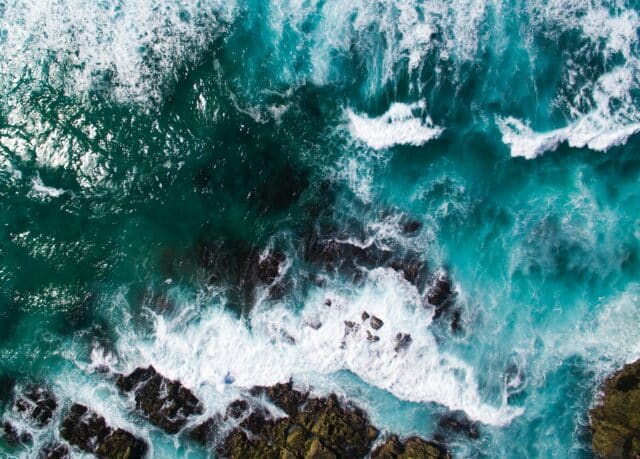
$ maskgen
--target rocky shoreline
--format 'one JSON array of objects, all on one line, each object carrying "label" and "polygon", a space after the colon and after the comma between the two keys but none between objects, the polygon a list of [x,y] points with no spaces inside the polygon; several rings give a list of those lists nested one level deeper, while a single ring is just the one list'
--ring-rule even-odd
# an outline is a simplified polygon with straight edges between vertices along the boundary
[{"label": "rocky shoreline", "polygon": [[[182,436],[221,457],[237,458],[310,459],[364,458],[368,457],[390,459],[417,458],[442,459],[452,457],[443,444],[416,437],[401,439],[394,435],[383,434],[371,424],[365,411],[347,400],[341,400],[334,394],[324,397],[317,397],[294,388],[291,381],[264,387],[258,386],[252,388],[227,406],[226,411],[203,420],[204,406],[192,392],[178,381],[167,379],[151,366],[145,368],[138,368],[128,375],[115,375],[116,383],[123,396],[133,397],[137,414],[168,434]],[[69,408],[61,407],[54,394],[46,389],[33,387],[21,393],[16,393],[12,408],[13,414],[20,419],[20,428],[5,417],[4,436],[6,441],[15,447],[32,443],[31,434],[22,430],[25,424],[40,428],[49,427],[58,429],[60,440],[45,446],[38,454],[38,459],[68,459],[75,449],[102,459],[137,459],[149,456],[149,446],[145,440],[126,430],[109,425],[102,415],[79,403],[73,403]]]},{"label": "rocky shoreline", "polygon": [[595,454],[604,458],[640,458],[640,359],[632,363],[626,365],[608,378],[603,384],[599,400],[589,413],[592,432],[592,447]]}]

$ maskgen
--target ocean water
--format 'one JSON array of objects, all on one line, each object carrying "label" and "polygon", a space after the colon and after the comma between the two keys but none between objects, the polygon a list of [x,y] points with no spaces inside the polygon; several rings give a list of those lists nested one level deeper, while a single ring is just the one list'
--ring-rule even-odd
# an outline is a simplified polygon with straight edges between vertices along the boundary
[{"label": "ocean water", "polygon": [[[607,373],[640,356],[640,59],[640,4],[634,1],[580,0],[451,0],[209,0],[0,0],[0,389],[5,417],[11,419],[10,388],[35,383],[51,386],[63,405],[78,401],[150,442],[152,457],[200,458],[209,454],[180,437],[166,435],[136,415],[100,367],[120,372],[149,364],[193,390],[213,414],[249,386],[289,380],[320,393],[337,392],[365,407],[377,426],[402,435],[435,436],[440,415],[457,410],[479,423],[480,439],[451,434],[444,439],[456,457],[591,457],[588,412]],[[363,266],[356,273],[324,270],[308,260],[308,242],[316,233],[331,234],[362,247],[388,248],[398,255],[412,254],[425,264],[428,279],[445,270],[456,288],[459,330],[424,305],[425,285],[412,285],[389,266]],[[277,296],[249,286],[241,267],[248,254],[270,250],[287,254],[277,280],[283,287]],[[344,320],[356,320],[364,310],[385,320],[377,344],[357,335],[344,338]],[[42,446],[58,435],[55,425],[34,431],[32,444],[13,448],[0,439],[1,457],[35,457]],[[413,341],[406,353],[394,353],[395,335],[410,332]],[[410,217],[423,225],[415,235],[403,234],[402,225]],[[203,252],[223,261],[216,267],[202,261]]]}]

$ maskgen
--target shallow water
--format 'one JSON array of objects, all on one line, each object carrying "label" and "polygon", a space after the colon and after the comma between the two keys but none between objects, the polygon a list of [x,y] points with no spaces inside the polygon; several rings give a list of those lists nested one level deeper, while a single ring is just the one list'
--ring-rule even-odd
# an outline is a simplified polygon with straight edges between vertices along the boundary
[{"label": "shallow water", "polygon": [[[51,385],[63,403],[82,402],[151,443],[153,457],[202,457],[207,454],[182,438],[166,435],[137,416],[98,366],[124,371],[149,364],[192,389],[213,413],[247,387],[290,379],[319,393],[337,392],[365,406],[376,425],[402,435],[436,436],[439,415],[458,409],[481,424],[479,440],[448,433],[445,440],[460,457],[587,457],[591,455],[587,412],[606,373],[639,356],[640,193],[638,186],[640,132],[640,5],[631,1],[347,1],[326,0],[207,2],[168,0],[140,1],[0,0],[0,381],[6,417],[11,419],[10,388],[35,382]],[[326,271],[308,258],[309,239],[318,233],[419,258],[431,276],[444,269],[455,284],[460,330],[422,304],[426,286],[414,286],[389,266],[370,264],[355,270]],[[249,255],[270,249],[282,251],[288,259],[280,271],[281,295],[252,289],[243,264]],[[384,320],[379,342],[368,342],[364,328],[344,338],[344,320],[357,320],[364,309]],[[32,444],[15,448],[0,442],[0,452],[9,457],[31,457],[58,432],[55,427],[35,432]],[[395,353],[395,335],[410,332],[413,341],[406,353]],[[422,225],[416,235],[403,234],[405,219],[417,219]]]}]

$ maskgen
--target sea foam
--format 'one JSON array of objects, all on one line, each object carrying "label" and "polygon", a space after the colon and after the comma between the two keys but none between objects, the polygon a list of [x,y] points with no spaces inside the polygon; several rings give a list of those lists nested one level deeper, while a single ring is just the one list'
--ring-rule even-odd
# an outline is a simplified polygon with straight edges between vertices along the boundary
[{"label": "sea foam", "polygon": [[434,124],[428,115],[423,118],[415,114],[419,112],[425,112],[426,104],[423,100],[412,104],[393,103],[387,111],[379,117],[371,118],[365,115],[358,115],[352,109],[347,110],[350,131],[353,137],[365,143],[370,147],[377,150],[388,148],[397,145],[407,145],[420,146],[440,136],[444,129]]},{"label": "sea foam", "polygon": [[[523,412],[520,408],[508,406],[505,398],[500,406],[494,406],[482,398],[474,369],[458,357],[441,351],[430,329],[431,313],[422,306],[418,291],[393,270],[379,268],[370,272],[367,286],[351,292],[337,286],[314,290],[305,301],[304,309],[297,313],[284,304],[271,306],[259,305],[244,319],[235,317],[220,307],[211,306],[202,311],[196,304],[186,304],[174,318],[153,314],[154,331],[152,340],[141,340],[134,335],[123,335],[119,348],[129,370],[138,365],[153,364],[160,372],[193,388],[206,386],[215,387],[221,392],[285,381],[292,377],[312,384],[338,371],[349,370],[368,383],[388,391],[401,399],[417,402],[435,402],[456,410],[464,410],[471,418],[493,425],[504,425]],[[383,327],[376,331],[361,316],[364,311],[383,320]],[[406,350],[396,350],[398,333],[410,333],[411,343]]]}]

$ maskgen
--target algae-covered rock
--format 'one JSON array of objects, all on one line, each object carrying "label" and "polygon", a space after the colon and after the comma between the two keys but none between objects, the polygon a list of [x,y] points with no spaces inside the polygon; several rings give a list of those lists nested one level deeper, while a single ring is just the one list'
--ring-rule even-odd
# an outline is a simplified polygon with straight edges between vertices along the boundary
[{"label": "algae-covered rock", "polygon": [[[363,458],[369,456],[373,443],[378,436],[378,430],[371,424],[365,412],[352,404],[341,401],[333,394],[326,398],[311,397],[308,393],[295,390],[290,382],[267,387],[255,387],[249,391],[253,397],[265,397],[285,413],[286,417],[274,418],[270,412],[260,406],[254,406],[242,412],[242,420],[239,425],[226,435],[218,450],[219,456],[234,458],[314,459]],[[445,455],[433,455],[434,451],[444,451],[439,445],[415,438],[408,440],[405,444],[399,443],[401,454],[406,450],[408,455],[396,457],[416,458],[449,457]]]},{"label": "algae-covered rock", "polygon": [[176,433],[184,427],[189,416],[203,413],[203,406],[190,390],[183,386],[180,382],[171,380],[158,373],[153,367],[149,366],[148,368],[138,368],[127,376],[120,376],[117,381],[118,388],[128,393],[133,392],[137,408],[154,424],[169,433]]},{"label": "algae-covered rock", "polygon": [[408,438],[405,442],[401,442],[397,436],[393,435],[388,438],[386,442],[371,453],[371,459],[450,459],[451,457],[444,447],[436,443],[427,441],[417,437]]},{"label": "algae-covered rock", "polygon": [[604,458],[640,458],[640,360],[625,366],[606,380],[602,388],[602,397],[590,412],[591,427],[593,435],[592,444],[594,453]]}]

